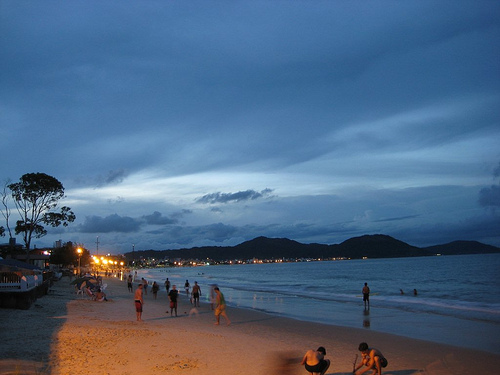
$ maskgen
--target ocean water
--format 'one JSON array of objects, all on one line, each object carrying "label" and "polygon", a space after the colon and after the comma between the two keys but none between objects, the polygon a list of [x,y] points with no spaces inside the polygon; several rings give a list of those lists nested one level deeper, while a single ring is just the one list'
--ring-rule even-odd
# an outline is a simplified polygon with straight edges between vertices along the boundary
[{"label": "ocean water", "polygon": [[[500,283],[500,254],[469,255],[311,262],[208,266],[138,270],[138,277],[144,277],[151,282],[155,279],[162,287],[167,276],[182,291],[186,278],[193,285],[196,280],[202,289],[202,300],[208,300],[210,285],[217,284],[224,294],[229,306],[252,309],[300,320],[372,330],[492,352],[499,353],[500,321],[500,301],[498,295],[498,287]],[[360,292],[366,281],[371,290],[370,310],[364,308]],[[417,289],[417,296],[412,292]]]}]

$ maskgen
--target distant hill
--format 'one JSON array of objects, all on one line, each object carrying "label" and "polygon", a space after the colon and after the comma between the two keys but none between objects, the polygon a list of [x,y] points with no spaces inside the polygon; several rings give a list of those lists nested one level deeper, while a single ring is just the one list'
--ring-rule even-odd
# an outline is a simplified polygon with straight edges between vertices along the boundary
[{"label": "distant hill", "polygon": [[382,235],[366,235],[359,237],[355,237],[347,240],[338,245],[339,250],[339,254],[349,254],[341,256],[347,256],[350,258],[362,258],[364,257],[373,258],[409,257],[426,255],[419,248],[398,240],[386,235]]},{"label": "distant hill", "polygon": [[500,252],[500,248],[475,241],[453,241],[451,243],[423,248],[427,252],[431,254],[453,255],[468,254],[472,254],[495,253]]},{"label": "distant hill", "polygon": [[231,247],[198,247],[176,250],[150,250],[130,252],[124,255],[129,259],[147,258],[166,259],[191,259],[204,260],[209,259],[217,261],[259,259],[320,259],[341,258],[360,259],[364,257],[371,258],[382,258],[428,256],[437,254],[446,255],[496,253],[500,252],[500,248],[475,241],[456,241],[446,244],[421,248],[413,246],[386,235],[379,234],[375,235],[366,235],[349,239],[339,244],[330,245],[320,244],[304,244],[285,238],[275,238],[259,237]]}]

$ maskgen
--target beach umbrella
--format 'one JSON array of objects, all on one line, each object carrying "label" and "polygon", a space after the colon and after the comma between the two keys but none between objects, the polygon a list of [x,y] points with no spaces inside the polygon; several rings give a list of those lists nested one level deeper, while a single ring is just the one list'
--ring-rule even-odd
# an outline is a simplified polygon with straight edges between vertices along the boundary
[{"label": "beach umbrella", "polygon": [[89,278],[83,277],[79,277],[81,278],[77,278],[69,283],[71,284],[69,285],[80,285],[82,282],[87,280]]},{"label": "beach umbrella", "polygon": [[75,284],[79,285],[86,279],[82,277],[83,278],[78,278],[70,282],[70,285],[75,285]]},{"label": "beach umbrella", "polygon": [[89,286],[92,288],[94,288],[98,284],[97,280],[93,277],[82,277],[74,280],[69,284],[72,285],[76,285],[77,289],[81,289],[83,284],[86,284],[83,286]]},{"label": "beach umbrella", "polygon": [[77,278],[69,283],[71,284],[69,285],[75,285],[75,284],[79,285],[84,281],[88,281],[95,284],[97,283],[97,281],[95,277],[79,277],[81,278]]}]

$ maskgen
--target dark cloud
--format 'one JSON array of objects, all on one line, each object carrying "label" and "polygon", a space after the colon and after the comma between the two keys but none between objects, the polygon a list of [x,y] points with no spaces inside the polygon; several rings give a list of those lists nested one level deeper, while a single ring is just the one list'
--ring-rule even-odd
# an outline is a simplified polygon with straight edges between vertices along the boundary
[{"label": "dark cloud", "polygon": [[495,177],[500,177],[500,162],[499,165],[495,168],[493,173]]},{"label": "dark cloud", "polygon": [[117,170],[109,170],[106,176],[98,176],[96,180],[99,187],[111,184],[116,184],[120,183],[128,176],[128,172],[124,169],[121,169]]},{"label": "dark cloud", "polygon": [[163,216],[160,212],[156,211],[152,213],[154,214],[143,216],[147,224],[152,225],[164,225],[175,224],[179,221],[178,220]]},{"label": "dark cloud", "polygon": [[85,217],[85,221],[78,226],[78,231],[82,233],[103,233],[116,232],[127,233],[136,232],[140,229],[141,221],[130,217],[123,217],[115,214],[104,217],[96,216],[89,216]]},{"label": "dark cloud", "polygon": [[239,202],[259,199],[269,195],[273,190],[271,189],[265,189],[260,192],[254,190],[250,190],[242,191],[234,193],[223,193],[219,192],[205,195],[197,199],[196,202],[200,203],[209,204]]},{"label": "dark cloud", "polygon": [[197,244],[201,244],[206,245],[212,243],[220,243],[225,242],[229,239],[240,234],[241,229],[235,226],[221,223],[215,223],[215,224],[196,226],[179,226],[169,227],[161,232],[155,232],[165,239],[165,244],[172,243],[178,244],[182,246],[194,246]]},{"label": "dark cloud", "polygon": [[390,218],[386,218],[375,220],[372,221],[376,222],[385,222],[396,221],[412,219],[421,216],[419,215],[410,215],[406,216]]},{"label": "dark cloud", "polygon": [[491,187],[481,189],[480,193],[479,194],[479,202],[481,206],[488,207],[500,207],[500,186],[496,185],[492,185]]},{"label": "dark cloud", "polygon": [[186,215],[192,214],[193,212],[192,210],[188,209],[183,209],[177,212],[172,213],[170,216],[173,218],[179,219],[184,217]]},{"label": "dark cloud", "polygon": [[[481,189],[479,193],[479,202],[481,206],[486,207],[500,207],[500,184],[496,184],[498,185],[493,185],[489,187]],[[500,177],[500,162],[499,165],[494,169],[493,173],[494,177]]]}]

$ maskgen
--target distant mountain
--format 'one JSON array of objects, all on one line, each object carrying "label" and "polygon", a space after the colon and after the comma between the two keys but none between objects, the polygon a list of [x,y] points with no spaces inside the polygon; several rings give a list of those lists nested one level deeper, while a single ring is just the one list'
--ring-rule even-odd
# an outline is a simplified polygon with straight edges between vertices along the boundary
[{"label": "distant mountain", "polygon": [[451,243],[423,248],[427,252],[431,255],[435,254],[448,255],[473,254],[494,253],[500,252],[500,248],[475,241],[453,241]]},{"label": "distant mountain", "polygon": [[364,257],[371,258],[382,258],[428,256],[437,254],[448,255],[467,254],[496,253],[500,252],[500,248],[475,241],[456,241],[446,244],[421,248],[413,246],[386,235],[379,234],[375,235],[366,235],[349,239],[339,244],[330,245],[320,244],[304,244],[285,238],[276,238],[258,237],[232,247],[198,247],[186,249],[157,251],[151,250],[130,252],[125,254],[128,259],[148,258],[165,259],[190,259],[205,260],[209,259],[217,261],[259,259],[322,259],[341,258],[360,259]]},{"label": "distant mountain", "polygon": [[238,259],[250,259],[254,258],[261,259],[273,259],[290,258],[294,259],[301,258],[322,258],[331,257],[331,245],[313,244],[304,244],[285,238],[275,238],[259,237],[252,240],[244,242],[234,247],[233,248],[234,253],[242,255],[244,257]]}]

